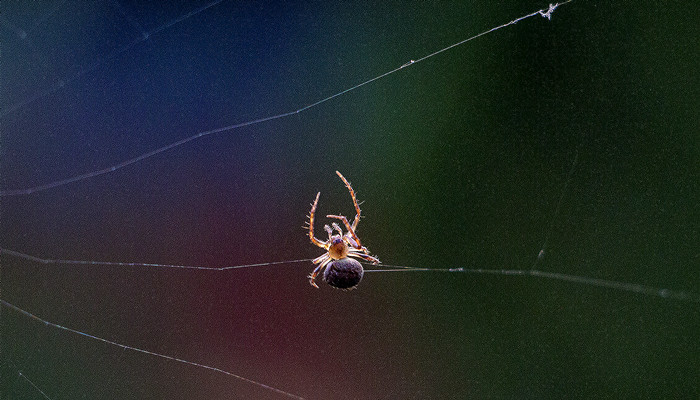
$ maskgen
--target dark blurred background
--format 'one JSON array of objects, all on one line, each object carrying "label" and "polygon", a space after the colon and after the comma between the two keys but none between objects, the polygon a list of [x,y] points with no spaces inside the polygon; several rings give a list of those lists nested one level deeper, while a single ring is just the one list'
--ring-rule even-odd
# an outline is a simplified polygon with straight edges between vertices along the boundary
[{"label": "dark blurred background", "polygon": [[[333,171],[340,170],[353,184],[364,207],[358,233],[369,250],[387,264],[431,268],[530,268],[548,235],[548,246],[537,269],[698,293],[700,289],[700,95],[697,15],[686,2],[598,2],[578,0],[555,9],[551,22],[538,15],[469,42],[296,115],[204,137],[114,172],[38,193],[0,198],[0,247],[47,258],[221,266],[312,258],[322,254],[301,229],[316,192],[320,191],[318,232],[330,213],[354,214],[349,194]],[[313,264],[294,263],[222,272],[86,265],[46,265],[1,255],[1,298],[50,321],[124,344],[219,368],[310,399],[485,398],[696,398],[700,395],[700,311],[697,304],[538,278],[429,272],[368,273],[356,291],[314,290],[305,279]],[[548,6],[546,2],[221,2],[190,16],[207,2],[66,1],[3,1],[1,18],[0,189],[7,190],[36,186],[109,166],[203,131],[293,111],[466,38]],[[282,398],[278,394],[222,374],[126,350],[46,326],[4,307],[1,314],[2,399],[37,399],[43,396],[17,374],[19,369],[52,399],[153,399]],[[554,218],[567,176],[578,153],[576,167]]]}]

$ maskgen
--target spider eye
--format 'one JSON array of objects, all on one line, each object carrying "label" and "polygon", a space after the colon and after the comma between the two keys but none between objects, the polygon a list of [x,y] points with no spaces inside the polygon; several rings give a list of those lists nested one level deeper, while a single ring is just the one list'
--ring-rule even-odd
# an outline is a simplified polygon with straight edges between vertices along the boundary
[{"label": "spider eye", "polygon": [[342,237],[338,236],[336,236],[332,238],[332,244],[336,244],[343,243],[343,241]]}]

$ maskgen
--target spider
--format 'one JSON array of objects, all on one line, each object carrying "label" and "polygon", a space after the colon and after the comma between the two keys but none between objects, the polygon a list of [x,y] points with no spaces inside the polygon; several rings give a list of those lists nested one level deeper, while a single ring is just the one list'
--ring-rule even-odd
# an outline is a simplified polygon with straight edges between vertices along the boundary
[{"label": "spider", "polygon": [[[329,285],[342,289],[352,289],[359,283],[363,275],[362,265],[356,260],[348,257],[354,257],[363,259],[377,265],[380,261],[376,258],[370,255],[366,247],[362,246],[356,231],[361,215],[361,211],[353,189],[350,184],[340,172],[336,172],[350,192],[356,210],[356,214],[352,226],[344,215],[327,215],[327,217],[340,220],[348,231],[344,234],[337,222],[332,223],[332,228],[326,224],[324,228],[328,235],[328,241],[323,241],[314,237],[314,220],[316,208],[320,197],[320,192],[318,192],[309,215],[309,237],[312,243],[326,250],[326,253],[314,259],[313,263],[318,265],[308,277],[312,286],[318,288],[315,279],[319,273],[324,272],[323,278]],[[337,234],[333,235],[334,230]]]}]

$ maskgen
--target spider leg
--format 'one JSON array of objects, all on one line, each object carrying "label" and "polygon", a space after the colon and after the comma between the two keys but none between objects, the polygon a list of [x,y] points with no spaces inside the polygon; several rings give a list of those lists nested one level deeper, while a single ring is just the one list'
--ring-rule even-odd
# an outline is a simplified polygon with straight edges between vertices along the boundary
[{"label": "spider leg", "polygon": [[350,224],[345,216],[339,215],[327,215],[328,218],[332,218],[339,219],[342,221],[355,243],[352,243],[354,248],[361,249],[362,247],[359,237],[355,234],[355,232],[353,228]]},{"label": "spider leg", "polygon": [[[350,249],[348,253],[348,256],[360,258],[373,263],[374,264],[379,264],[380,260],[370,255],[360,251],[361,250]],[[365,252],[368,249],[364,248],[363,248]]]},{"label": "spider leg", "polygon": [[329,242],[330,242],[332,235],[332,229],[327,225],[325,225],[324,228],[328,234]]},{"label": "spider leg", "polygon": [[314,264],[318,264],[324,260],[324,257],[328,257],[328,253],[324,253],[324,254],[312,260],[313,265]]},{"label": "spider leg", "polygon": [[[309,283],[316,288],[319,288],[317,284],[315,282],[316,276],[323,271],[323,270],[326,266],[331,260],[331,259],[326,253],[313,261],[319,260],[320,263],[313,271],[308,277],[309,279]],[[322,262],[320,261],[323,260]]]},{"label": "spider leg", "polygon": [[311,209],[309,216],[309,237],[312,243],[322,248],[326,249],[327,242],[322,241],[314,237],[314,221],[315,213],[318,201],[320,196],[320,192],[318,192],[314,202]]},{"label": "spider leg", "polygon": [[343,233],[340,227],[337,223],[332,223],[333,228],[334,228],[342,237]]},{"label": "spider leg", "polygon": [[354,220],[352,224],[352,229],[355,230],[359,222],[361,214],[361,211],[354,191],[350,184],[344,176],[338,171],[335,172],[341,179],[344,183],[348,189],[351,195],[356,211],[356,215]]}]

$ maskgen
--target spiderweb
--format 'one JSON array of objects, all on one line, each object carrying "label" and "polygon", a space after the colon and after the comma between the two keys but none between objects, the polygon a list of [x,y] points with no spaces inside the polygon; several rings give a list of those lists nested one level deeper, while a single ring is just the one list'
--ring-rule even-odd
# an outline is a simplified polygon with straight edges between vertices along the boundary
[{"label": "spiderweb", "polygon": [[[1,226],[2,398],[420,398],[596,395],[691,397],[697,393],[698,259],[698,142],[689,134],[693,115],[687,99],[661,105],[639,91],[651,87],[657,98],[692,99],[674,66],[688,64],[683,41],[664,40],[689,36],[669,29],[638,42],[610,16],[616,11],[636,24],[650,10],[609,9],[588,3],[451,5],[414,3],[398,9],[386,5],[256,6],[217,1],[161,9],[156,6],[113,1],[87,5],[66,1],[44,9],[13,3],[0,18],[3,28]],[[358,290],[347,292],[311,288],[305,278],[319,253],[300,228],[315,193],[320,189],[318,231],[329,213],[352,214],[352,202],[334,170],[339,169],[351,180],[364,206],[359,237],[386,265],[370,267]]]}]

